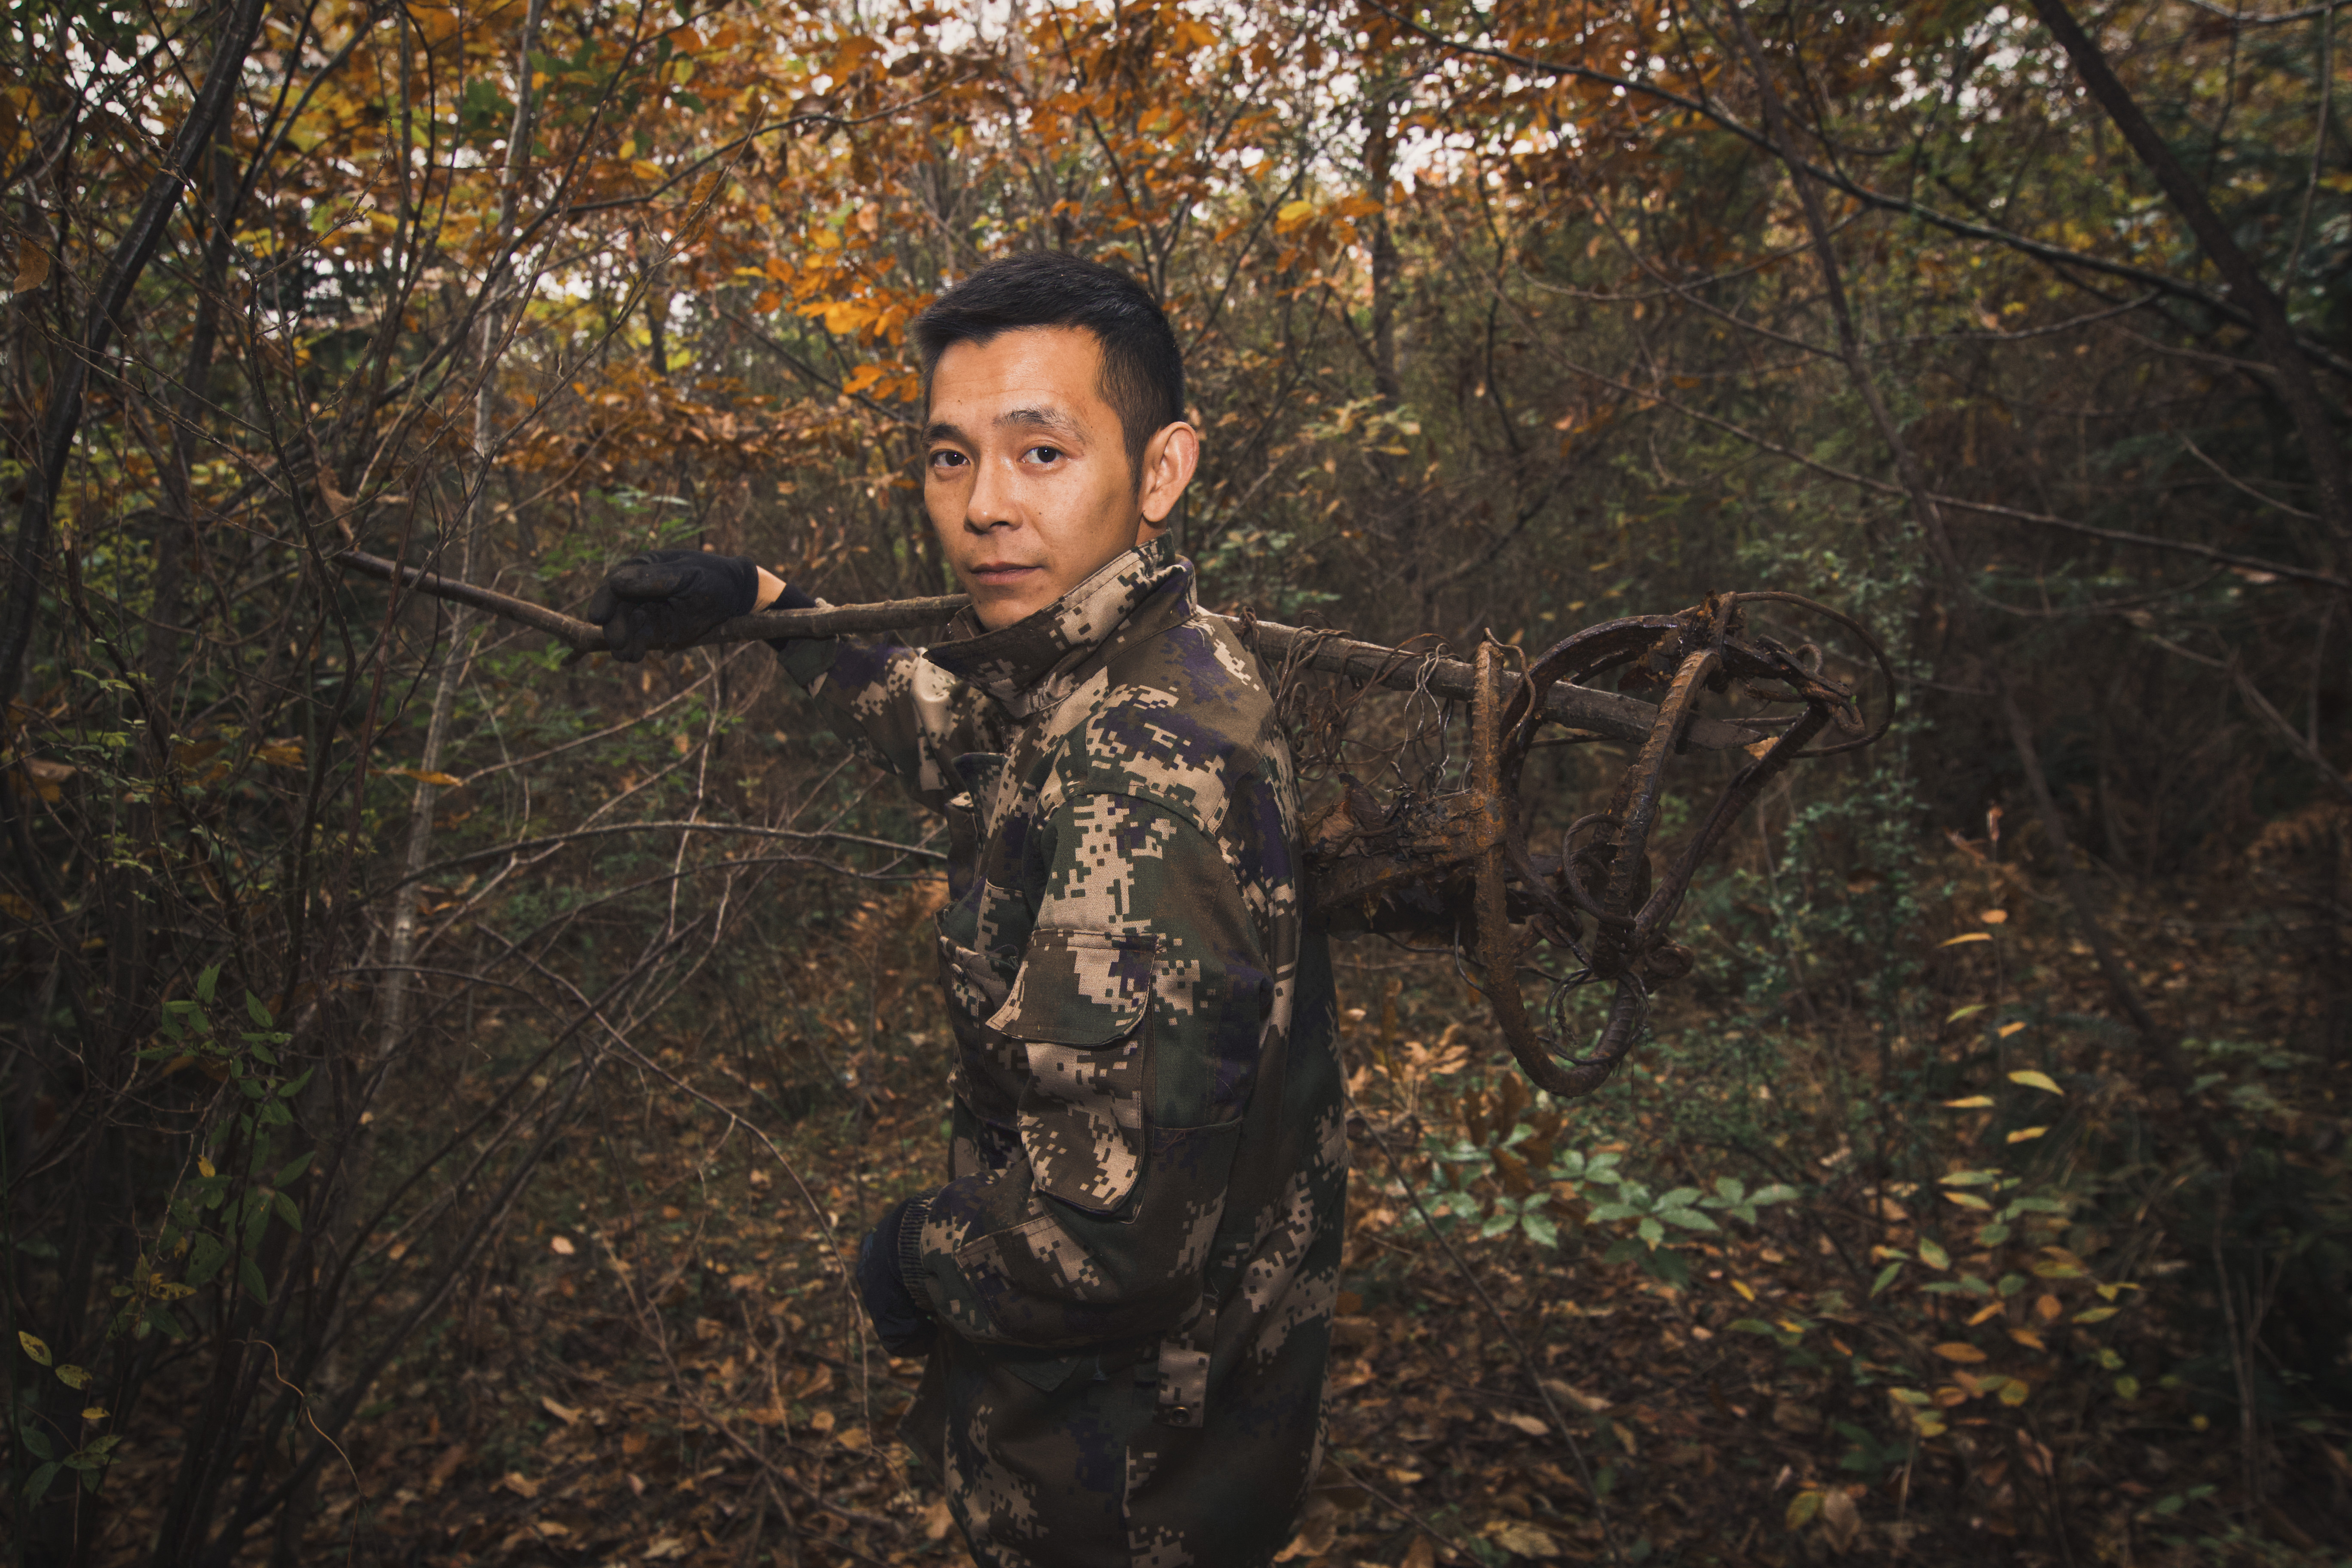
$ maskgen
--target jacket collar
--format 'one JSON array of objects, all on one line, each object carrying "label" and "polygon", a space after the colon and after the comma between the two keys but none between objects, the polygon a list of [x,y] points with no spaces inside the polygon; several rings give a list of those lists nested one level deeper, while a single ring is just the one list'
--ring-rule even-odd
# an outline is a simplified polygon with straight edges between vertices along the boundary
[{"label": "jacket collar", "polygon": [[[992,632],[982,631],[972,610],[967,607],[949,625],[944,640],[926,650],[929,661],[983,689],[1020,721],[1058,703],[1087,679],[1115,648],[1189,617],[1194,608],[1192,563],[1175,557],[1170,537],[1164,534],[1115,558],[1058,600],[1014,625]],[[1164,594],[1166,612],[1138,616],[1150,600]]]}]

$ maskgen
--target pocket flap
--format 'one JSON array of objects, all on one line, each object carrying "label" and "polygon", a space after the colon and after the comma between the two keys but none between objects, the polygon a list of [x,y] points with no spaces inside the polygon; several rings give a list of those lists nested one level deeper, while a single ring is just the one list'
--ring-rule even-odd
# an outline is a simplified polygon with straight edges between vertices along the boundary
[{"label": "pocket flap", "polygon": [[1033,931],[1007,1001],[986,1022],[990,1029],[1024,1042],[1095,1047],[1109,1045],[1129,1035],[1142,1020],[1150,994],[1157,940],[1150,934],[1042,928]]}]

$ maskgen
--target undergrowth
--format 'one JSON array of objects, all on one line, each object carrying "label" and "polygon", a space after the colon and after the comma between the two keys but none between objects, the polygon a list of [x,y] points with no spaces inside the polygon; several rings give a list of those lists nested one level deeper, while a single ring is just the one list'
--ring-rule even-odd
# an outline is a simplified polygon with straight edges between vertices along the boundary
[{"label": "undergrowth", "polygon": [[[1449,961],[1360,942],[1339,954],[1354,1163],[1329,1403],[1329,1461],[1286,1561],[1301,1564],[1598,1561],[1794,1564],[1836,1556],[1934,1563],[2326,1563],[2345,1560],[2347,1245],[2342,1065],[2293,1047],[2294,952],[2225,909],[2126,910],[2136,971],[2194,1026],[2195,1083],[2184,1100],[2133,1058],[2032,875],[1968,842],[1893,875],[1830,862],[1820,812],[1786,834],[1777,906],[1762,863],[1727,868],[1695,924],[1707,963],[1618,1081],[1572,1105],[1528,1089]],[[298,1559],[418,1563],[955,1563],[962,1554],[939,1497],[891,1440],[920,1370],[871,1344],[840,1274],[859,1229],[890,1200],[938,1179],[944,1033],[923,970],[934,886],[856,902],[801,994],[757,1037],[730,1042],[674,1008],[665,1039],[603,1089],[565,1152],[436,1331],[385,1372],[362,1439],[320,1484],[320,1507]],[[186,1432],[163,1426],[114,1464],[122,1555],[140,1534],[145,1473]],[[2201,1118],[2230,1156],[2215,1167],[2188,1130]]]}]

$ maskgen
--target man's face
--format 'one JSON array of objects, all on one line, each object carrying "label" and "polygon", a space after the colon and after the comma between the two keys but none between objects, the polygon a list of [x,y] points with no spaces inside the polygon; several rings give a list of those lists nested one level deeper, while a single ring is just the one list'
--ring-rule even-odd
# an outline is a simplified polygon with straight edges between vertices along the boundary
[{"label": "man's face", "polygon": [[1186,423],[1166,426],[1146,447],[1140,487],[1130,469],[1120,420],[1100,393],[1101,348],[1093,332],[1079,328],[1054,327],[1007,331],[984,344],[956,342],[942,353],[934,369],[926,438],[925,504],[950,564],[988,631],[1006,627],[1046,606],[1140,540],[1155,536],[1186,486],[1197,459],[1197,437]]}]

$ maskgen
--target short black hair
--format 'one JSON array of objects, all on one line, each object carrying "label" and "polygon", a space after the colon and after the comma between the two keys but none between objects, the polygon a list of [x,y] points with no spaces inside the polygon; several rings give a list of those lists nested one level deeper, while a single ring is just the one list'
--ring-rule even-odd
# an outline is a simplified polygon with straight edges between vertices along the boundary
[{"label": "short black hair", "polygon": [[1184,376],[1181,353],[1163,310],[1141,283],[1109,267],[1062,252],[1029,250],[986,264],[932,302],[915,321],[910,331],[921,362],[926,407],[937,363],[950,345],[968,342],[981,347],[1009,330],[1051,327],[1082,327],[1096,337],[1102,352],[1101,395],[1120,418],[1131,474],[1139,491],[1145,449],[1157,431],[1184,417]]}]

